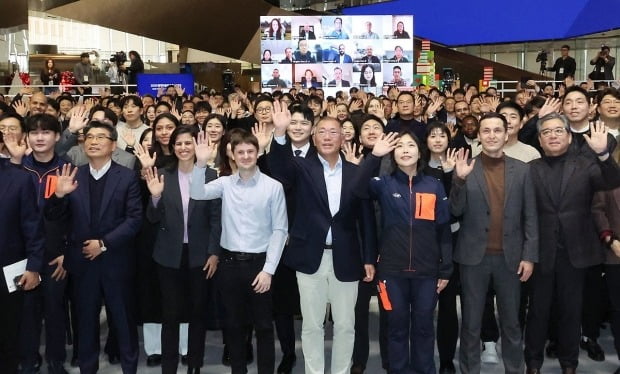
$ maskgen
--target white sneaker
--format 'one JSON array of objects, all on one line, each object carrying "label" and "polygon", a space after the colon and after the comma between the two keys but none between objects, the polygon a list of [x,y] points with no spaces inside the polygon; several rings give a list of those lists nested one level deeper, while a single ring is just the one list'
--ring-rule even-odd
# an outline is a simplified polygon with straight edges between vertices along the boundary
[{"label": "white sneaker", "polygon": [[481,361],[484,363],[491,364],[495,364],[499,363],[499,359],[497,353],[496,347],[496,343],[494,342],[484,342],[483,345],[483,350],[481,354]]}]

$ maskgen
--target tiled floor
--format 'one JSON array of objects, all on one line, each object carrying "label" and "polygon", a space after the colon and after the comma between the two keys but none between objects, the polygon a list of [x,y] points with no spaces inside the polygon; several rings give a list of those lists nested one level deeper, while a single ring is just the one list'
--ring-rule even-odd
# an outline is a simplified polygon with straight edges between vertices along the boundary
[{"label": "tiled floor", "polygon": [[[606,354],[606,362],[596,362],[589,359],[583,350],[581,354],[578,372],[585,374],[611,374],[620,366],[620,362],[614,353],[612,337],[608,328],[601,332],[602,336],[599,340]],[[206,363],[201,372],[207,374],[230,373],[230,369],[220,364],[222,350],[220,331],[207,333]],[[370,357],[367,367],[366,374],[380,374],[384,373],[381,367],[377,337],[378,333],[378,315],[376,301],[374,297],[371,306],[371,336],[374,337],[370,347]],[[110,366],[107,360],[107,356],[101,355],[99,374],[118,374],[123,373],[119,365]],[[301,328],[301,321],[296,321],[297,337],[297,352],[298,362],[293,373],[298,374],[304,373],[303,359],[299,337],[299,332]],[[144,352],[141,351],[138,373],[153,374],[162,372],[160,368],[146,368]],[[501,362],[497,365],[482,364],[482,374],[494,374],[504,372]],[[557,361],[547,359],[541,373],[559,373],[560,371]],[[326,356],[329,357],[331,345],[329,339],[331,332],[329,325],[326,332],[327,339],[326,344]],[[248,367],[248,374],[256,374],[256,367],[254,363]],[[276,341],[276,366],[281,358],[277,342]],[[67,363],[68,372],[73,373],[79,373],[78,368],[70,368]],[[178,373],[186,373],[186,367],[179,367]],[[105,337],[105,328],[101,334]],[[329,363],[329,358],[325,361]],[[45,369],[41,372],[46,373]]]}]

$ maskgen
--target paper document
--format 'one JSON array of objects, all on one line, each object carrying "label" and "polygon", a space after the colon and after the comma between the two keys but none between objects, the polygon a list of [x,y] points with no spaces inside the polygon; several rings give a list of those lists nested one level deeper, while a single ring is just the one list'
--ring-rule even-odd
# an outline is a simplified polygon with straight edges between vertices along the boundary
[{"label": "paper document", "polygon": [[26,271],[27,259],[23,260],[3,267],[3,271],[9,293],[17,291],[17,287],[15,286],[14,279],[15,277],[20,276]]}]

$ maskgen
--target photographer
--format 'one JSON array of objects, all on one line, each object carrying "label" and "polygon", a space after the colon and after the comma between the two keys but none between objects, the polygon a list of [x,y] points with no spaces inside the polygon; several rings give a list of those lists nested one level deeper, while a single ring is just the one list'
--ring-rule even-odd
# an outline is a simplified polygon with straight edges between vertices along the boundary
[{"label": "photographer", "polygon": [[[106,73],[110,80],[110,85],[121,85],[125,84],[127,80],[124,72],[125,68],[123,64],[127,61],[124,51],[116,52],[116,53],[110,57],[110,64]],[[113,95],[119,95],[124,93],[124,88],[119,86],[115,86],[110,88]]]},{"label": "photographer", "polygon": [[[132,85],[136,85],[137,83],[137,74],[144,73],[144,64],[139,53],[133,50],[128,53],[130,61],[130,66],[126,67],[123,65],[120,66],[121,71],[128,75],[127,84]],[[136,86],[130,86],[129,89],[129,93],[136,93]]]},{"label": "photographer", "polygon": [[590,65],[594,65],[594,71],[589,74],[589,78],[593,80],[614,80],[613,69],[615,62],[615,58],[609,55],[611,49],[607,46],[602,46],[601,51],[590,61]]}]

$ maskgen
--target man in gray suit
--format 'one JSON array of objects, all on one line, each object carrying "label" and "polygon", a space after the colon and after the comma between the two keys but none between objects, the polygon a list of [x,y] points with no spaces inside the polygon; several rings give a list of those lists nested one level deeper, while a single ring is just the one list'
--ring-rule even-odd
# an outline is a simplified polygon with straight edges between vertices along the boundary
[{"label": "man in gray suit", "polygon": [[535,195],[530,178],[529,165],[504,155],[503,147],[507,140],[507,123],[504,117],[496,113],[488,113],[480,119],[479,137],[483,152],[472,160],[468,160],[468,151],[460,150],[457,158],[456,171],[450,196],[452,213],[461,219],[461,227],[453,259],[460,264],[463,311],[460,350],[460,367],[462,374],[480,373],[480,332],[486,295],[491,281],[496,292],[502,337],[502,354],[506,373],[522,373],[524,369],[521,333],[518,316],[520,299],[521,282],[526,282],[532,273],[533,265],[538,259],[538,231]]}]

